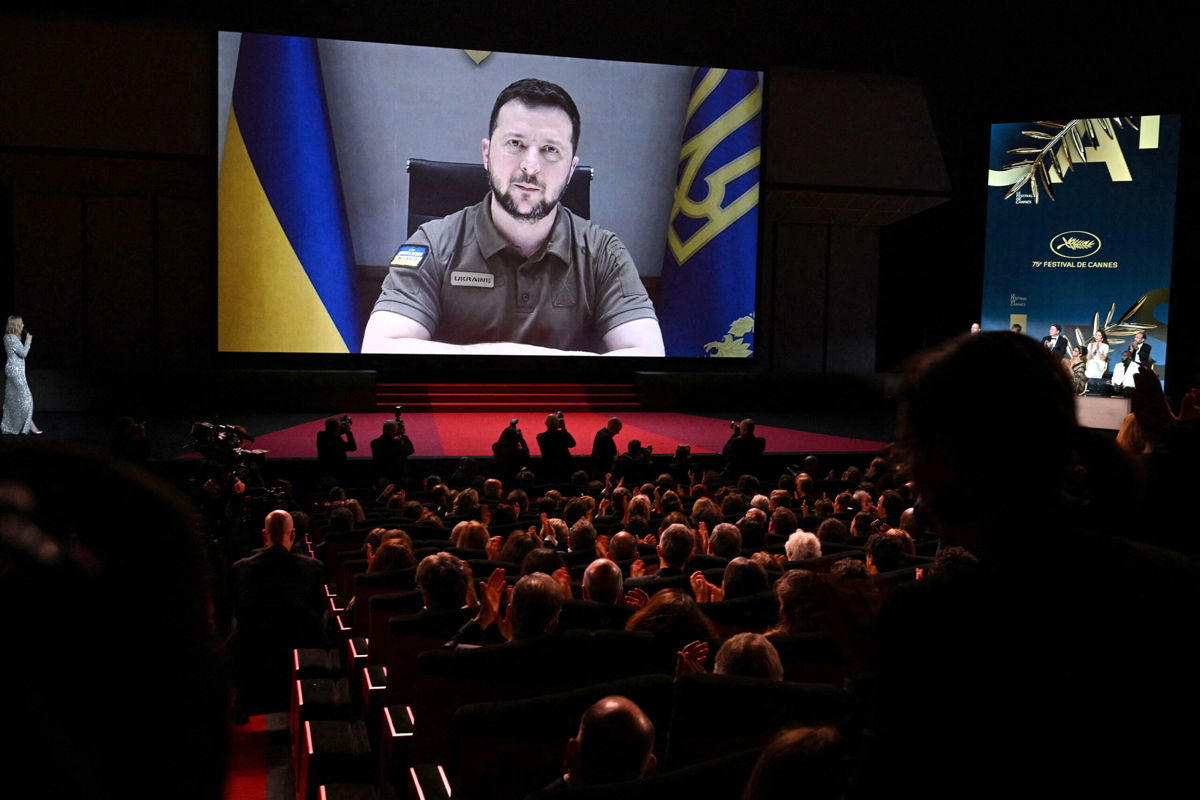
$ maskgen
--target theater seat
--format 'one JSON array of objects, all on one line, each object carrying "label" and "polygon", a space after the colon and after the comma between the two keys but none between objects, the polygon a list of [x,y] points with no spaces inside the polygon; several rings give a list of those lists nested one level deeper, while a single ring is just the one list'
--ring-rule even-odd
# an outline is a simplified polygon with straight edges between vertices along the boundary
[{"label": "theater seat", "polygon": [[498,797],[521,797],[544,786],[562,773],[566,741],[577,733],[580,717],[595,702],[609,695],[620,695],[629,698],[643,710],[655,725],[657,753],[661,757],[665,751],[672,696],[672,679],[664,675],[647,675],[598,684],[567,692],[527,699],[465,705],[454,714],[453,724],[458,756],[453,781],[454,797],[468,800]]},{"label": "theater seat", "polygon": [[647,634],[623,631],[567,631],[544,636],[487,647],[432,650],[418,656],[418,682],[413,709],[415,717],[414,756],[419,763],[443,763],[453,774],[451,724],[455,710],[467,704],[529,697],[565,691],[613,679],[653,673],[655,665],[653,639]]},{"label": "theater seat", "polygon": [[707,760],[729,752],[765,745],[781,727],[791,724],[837,723],[851,714],[855,707],[851,695],[840,687],[824,684],[806,684],[709,674],[684,675],[676,683],[670,728],[671,734],[666,762],[667,768],[675,768]]},{"label": "theater seat", "polygon": [[[574,789],[567,796],[574,800],[610,800],[615,797],[624,800],[662,800],[666,798],[685,798],[689,800],[727,800],[739,797],[761,753],[761,748],[753,748],[681,768],[662,771],[645,779]],[[555,792],[536,792],[528,796],[527,800],[546,800],[565,796]]]}]

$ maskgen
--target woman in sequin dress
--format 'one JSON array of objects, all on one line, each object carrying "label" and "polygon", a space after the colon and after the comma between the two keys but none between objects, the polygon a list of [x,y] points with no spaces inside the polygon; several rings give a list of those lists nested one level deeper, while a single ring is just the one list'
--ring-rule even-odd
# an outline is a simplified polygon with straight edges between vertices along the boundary
[{"label": "woman in sequin dress", "polygon": [[4,338],[4,347],[6,354],[5,374],[6,378],[2,420],[0,420],[0,432],[7,434],[41,434],[42,432],[33,421],[33,401],[26,377],[25,363],[32,341],[32,334],[26,334],[22,342],[24,327],[23,319],[17,316],[8,317]]}]

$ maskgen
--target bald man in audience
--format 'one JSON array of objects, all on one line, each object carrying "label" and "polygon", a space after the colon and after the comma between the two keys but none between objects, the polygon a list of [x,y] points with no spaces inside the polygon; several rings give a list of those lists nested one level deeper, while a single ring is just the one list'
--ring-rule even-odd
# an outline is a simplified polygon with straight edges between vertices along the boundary
[{"label": "bald man in audience", "polygon": [[623,597],[623,578],[620,568],[615,562],[605,558],[598,558],[590,563],[584,573],[582,583],[583,599],[607,605],[615,605],[620,602]]},{"label": "bald man in audience", "polygon": [[323,584],[324,568],[320,561],[290,552],[294,541],[294,521],[287,511],[275,510],[266,515],[262,533],[264,548],[252,555],[235,563],[232,568],[234,612],[240,636],[266,637],[297,646],[311,646],[321,641],[322,629],[321,621],[325,606]]},{"label": "bald man in audience", "polygon": [[657,766],[656,756],[652,753],[655,737],[654,724],[633,701],[618,695],[612,695],[602,699],[589,708],[582,717],[577,734],[567,742],[565,758],[567,770],[564,776],[547,789],[568,788],[573,789],[639,779],[653,774]]},{"label": "bald man in audience", "polygon": [[325,608],[324,566],[320,561],[290,552],[294,541],[294,522],[288,511],[276,510],[266,515],[262,532],[264,548],[231,567],[231,596],[235,623],[230,643],[236,666],[239,714],[252,706],[255,713],[286,708],[287,691],[275,692],[276,687],[286,687],[291,651],[296,648],[317,647],[324,645],[323,613]]},{"label": "bald man in audience", "polygon": [[608,547],[609,557],[615,561],[623,561],[635,559],[638,554],[636,537],[632,534],[626,531],[621,531],[611,537]]}]

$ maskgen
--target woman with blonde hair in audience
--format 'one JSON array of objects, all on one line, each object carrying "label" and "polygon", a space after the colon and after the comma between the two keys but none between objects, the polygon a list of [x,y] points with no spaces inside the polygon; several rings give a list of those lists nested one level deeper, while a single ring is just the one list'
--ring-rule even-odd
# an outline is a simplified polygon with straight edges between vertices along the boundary
[{"label": "woman with blonde hair in audience", "polygon": [[454,546],[459,548],[486,551],[489,535],[487,527],[483,523],[476,521],[464,521],[455,526],[454,533]]},{"label": "woman with blonde hair in audience", "polygon": [[627,526],[631,517],[639,517],[648,521],[651,516],[652,502],[647,495],[640,493],[633,496],[629,501],[622,522],[623,525]]}]

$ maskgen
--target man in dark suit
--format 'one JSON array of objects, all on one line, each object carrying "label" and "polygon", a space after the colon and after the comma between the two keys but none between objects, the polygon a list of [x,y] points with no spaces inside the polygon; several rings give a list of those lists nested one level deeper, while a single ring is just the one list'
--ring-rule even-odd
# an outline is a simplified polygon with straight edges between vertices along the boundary
[{"label": "man in dark suit", "polygon": [[1061,359],[1068,359],[1068,342],[1066,337],[1061,335],[1061,326],[1052,323],[1049,327],[1049,335],[1042,338],[1043,345],[1053,353],[1057,357]]},{"label": "man in dark suit", "polygon": [[314,647],[323,644],[324,566],[320,561],[290,552],[294,539],[293,519],[287,511],[274,510],[265,517],[263,532],[263,549],[235,563],[231,569],[233,612],[236,624],[233,638],[237,655],[239,698],[243,712],[251,705],[274,711],[287,706],[287,681],[292,649],[299,647]]},{"label": "man in dark suit", "polygon": [[613,437],[621,431],[623,424],[619,418],[613,417],[607,421],[606,425],[595,434],[592,450],[593,470],[593,479],[603,479],[605,474],[612,470],[614,461],[618,454],[618,449]]},{"label": "man in dark suit", "polygon": [[1132,356],[1132,360],[1133,364],[1138,366],[1145,365],[1151,365],[1154,363],[1151,357],[1151,345],[1146,342],[1145,332],[1139,331],[1134,334],[1133,340],[1128,349]]}]

